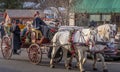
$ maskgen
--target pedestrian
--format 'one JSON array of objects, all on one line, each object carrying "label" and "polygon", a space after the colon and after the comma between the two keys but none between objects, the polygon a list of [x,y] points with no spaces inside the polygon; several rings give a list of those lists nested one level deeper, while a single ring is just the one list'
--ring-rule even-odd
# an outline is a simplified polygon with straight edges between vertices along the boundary
[{"label": "pedestrian", "polygon": [[0,34],[1,40],[5,34],[4,23],[5,22],[1,22],[0,27]]},{"label": "pedestrian", "polygon": [[97,25],[97,21],[96,23],[93,19],[90,23],[89,27],[96,27]]},{"label": "pedestrian", "polygon": [[107,22],[105,18],[104,23],[105,25]]},{"label": "pedestrian", "polygon": [[14,20],[11,28],[10,27],[10,32],[12,32],[12,44],[13,50],[13,54],[19,54],[18,50],[20,50],[21,46],[20,33],[20,29],[18,25],[20,22],[19,20],[15,20],[15,22]]},{"label": "pedestrian", "polygon": [[118,30],[118,28],[116,24],[114,22],[113,24],[113,28],[112,26],[113,30],[113,35],[115,36],[117,34]]}]

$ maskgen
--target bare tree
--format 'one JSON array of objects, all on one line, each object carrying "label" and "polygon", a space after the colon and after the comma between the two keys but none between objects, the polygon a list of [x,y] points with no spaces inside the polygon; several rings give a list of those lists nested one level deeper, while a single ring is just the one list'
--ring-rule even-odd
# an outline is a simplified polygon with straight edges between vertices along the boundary
[{"label": "bare tree", "polygon": [[[73,6],[76,0],[21,0],[22,2],[26,1],[30,2],[28,1],[32,2],[30,1],[35,2],[39,4],[39,7],[37,7],[41,9],[39,10],[43,10],[47,8],[54,7],[54,10],[58,16],[59,20],[61,20],[62,24],[64,25],[68,25],[69,23],[69,14],[72,10],[71,9]],[[61,7],[65,8],[65,10],[64,15],[59,9],[59,7]]]},{"label": "bare tree", "polygon": [[[38,1],[40,4],[40,8],[44,10],[46,8],[50,7],[54,7],[56,9],[56,13],[57,13],[59,19],[61,19],[62,24],[65,25],[69,25],[69,13],[72,11],[71,8],[74,4],[75,0],[38,0]],[[59,7],[62,7],[66,9],[66,11],[63,15],[59,9]]]}]

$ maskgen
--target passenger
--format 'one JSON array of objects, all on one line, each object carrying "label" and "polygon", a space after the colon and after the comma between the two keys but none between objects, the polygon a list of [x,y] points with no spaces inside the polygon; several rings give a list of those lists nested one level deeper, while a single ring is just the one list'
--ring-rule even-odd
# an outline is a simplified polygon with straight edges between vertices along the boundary
[{"label": "passenger", "polygon": [[93,19],[90,23],[89,27],[96,27],[97,25],[97,21],[96,23]]},{"label": "passenger", "polygon": [[4,26],[4,22],[3,21],[0,25],[0,35],[2,39],[5,34]]},{"label": "passenger", "polygon": [[27,42],[31,42],[31,38],[32,26],[31,24],[27,23],[27,24],[26,28],[24,28],[21,34],[22,39],[23,43],[24,41]]},{"label": "passenger", "polygon": [[32,30],[32,25],[27,23],[27,25],[23,30],[21,34],[22,38],[23,37],[25,36],[27,32],[31,32]]}]

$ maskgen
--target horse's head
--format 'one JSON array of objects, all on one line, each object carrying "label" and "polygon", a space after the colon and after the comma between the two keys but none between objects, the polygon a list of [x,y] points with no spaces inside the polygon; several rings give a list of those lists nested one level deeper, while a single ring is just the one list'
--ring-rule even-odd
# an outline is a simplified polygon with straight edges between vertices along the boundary
[{"label": "horse's head", "polygon": [[102,38],[102,40],[107,41],[112,37],[116,37],[115,36],[117,33],[117,26],[114,24],[103,24],[105,25],[98,26],[98,30],[102,32],[99,32],[99,34]]}]

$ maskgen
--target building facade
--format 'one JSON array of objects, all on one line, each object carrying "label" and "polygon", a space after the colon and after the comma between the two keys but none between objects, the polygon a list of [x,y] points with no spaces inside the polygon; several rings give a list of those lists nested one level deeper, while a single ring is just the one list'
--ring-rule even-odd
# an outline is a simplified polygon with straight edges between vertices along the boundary
[{"label": "building facade", "polygon": [[74,10],[74,14],[75,12],[74,18],[75,22],[74,22],[75,24],[73,25],[84,25],[86,26],[88,22],[92,21],[93,20],[97,22],[99,24],[103,24],[104,22],[109,23],[116,23],[118,27],[119,26],[120,28],[120,0],[77,0],[73,8]]}]

